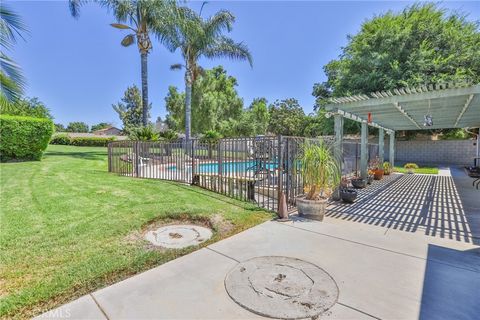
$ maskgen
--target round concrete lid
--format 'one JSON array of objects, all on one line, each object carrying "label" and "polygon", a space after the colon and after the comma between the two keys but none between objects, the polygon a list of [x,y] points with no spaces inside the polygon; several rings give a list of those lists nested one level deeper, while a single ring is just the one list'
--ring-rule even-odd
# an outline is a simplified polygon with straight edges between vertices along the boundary
[{"label": "round concrete lid", "polygon": [[157,230],[146,232],[145,239],[156,246],[161,246],[167,248],[182,248],[194,245],[197,245],[211,238],[212,234],[211,230],[204,227],[193,225],[171,225],[158,228]]},{"label": "round concrete lid", "polygon": [[338,287],[332,277],[322,269],[315,265],[305,261],[287,257],[267,256],[265,257],[257,257],[238,264],[234,269],[227,274],[225,281],[225,287],[230,297],[241,306],[259,315],[275,318],[286,319],[299,319],[315,317],[326,311],[336,303],[339,293]]}]

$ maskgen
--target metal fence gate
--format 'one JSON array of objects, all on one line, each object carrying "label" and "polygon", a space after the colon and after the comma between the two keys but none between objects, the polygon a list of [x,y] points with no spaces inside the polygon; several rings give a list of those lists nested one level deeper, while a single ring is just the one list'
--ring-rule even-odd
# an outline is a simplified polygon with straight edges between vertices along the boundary
[{"label": "metal fence gate", "polygon": [[[302,146],[307,141],[313,143],[322,141],[333,146],[333,141],[329,138],[318,138],[314,139],[280,136],[276,137],[262,136],[258,137],[221,139],[213,142],[207,142],[196,139],[187,142],[180,140],[171,142],[163,141],[148,142],[140,141],[116,141],[108,144],[108,171],[126,176],[166,180],[188,183],[240,200],[253,202],[263,208],[276,211],[281,193],[285,194],[288,210],[295,210],[295,198],[303,193],[303,182],[298,172],[300,164],[298,160]],[[358,142],[343,142],[343,175],[349,175],[359,171],[360,147]],[[369,160],[378,155],[378,145],[369,144]]]}]

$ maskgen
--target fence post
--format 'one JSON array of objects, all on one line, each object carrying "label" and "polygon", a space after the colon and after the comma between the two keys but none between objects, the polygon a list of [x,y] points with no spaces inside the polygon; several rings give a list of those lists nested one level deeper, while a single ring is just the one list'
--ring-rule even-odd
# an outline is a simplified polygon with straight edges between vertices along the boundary
[{"label": "fence post", "polygon": [[137,141],[135,141],[133,146],[134,154],[134,158],[135,176],[138,177],[139,175],[139,167],[140,169],[139,160],[139,153],[138,155],[139,149],[139,142]]},{"label": "fence post", "polygon": [[108,146],[108,172],[112,172],[112,148],[111,143],[112,142],[108,143],[107,148]]},{"label": "fence post", "polygon": [[190,140],[191,146],[191,163],[192,167],[191,174],[190,183],[192,184],[196,184],[194,183],[195,181],[195,140]]},{"label": "fence post", "polygon": [[223,193],[223,178],[222,180],[223,172],[223,167],[222,160],[221,149],[222,139],[220,139],[218,143],[217,150],[217,155],[218,173],[218,179],[220,193]]},{"label": "fence post", "polygon": [[278,169],[277,190],[277,212],[280,212],[282,204],[281,201],[283,190],[283,136],[279,135],[278,138],[278,166],[277,171]]}]

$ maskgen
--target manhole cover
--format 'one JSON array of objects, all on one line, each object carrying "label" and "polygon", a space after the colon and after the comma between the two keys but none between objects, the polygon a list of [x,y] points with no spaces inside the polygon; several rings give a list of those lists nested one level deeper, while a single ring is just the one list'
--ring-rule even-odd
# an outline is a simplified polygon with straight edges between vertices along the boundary
[{"label": "manhole cover", "polygon": [[259,315],[275,318],[286,319],[298,319],[314,317],[319,315],[331,308],[337,301],[339,290],[334,280],[327,272],[315,265],[298,259],[283,257],[258,257],[238,264],[225,278],[225,287],[230,297],[241,306]]},{"label": "manhole cover", "polygon": [[211,230],[204,227],[192,225],[171,225],[169,226],[165,226],[149,232],[145,234],[145,239],[154,245],[169,248],[182,248],[194,245],[197,245],[211,238],[212,234]]}]

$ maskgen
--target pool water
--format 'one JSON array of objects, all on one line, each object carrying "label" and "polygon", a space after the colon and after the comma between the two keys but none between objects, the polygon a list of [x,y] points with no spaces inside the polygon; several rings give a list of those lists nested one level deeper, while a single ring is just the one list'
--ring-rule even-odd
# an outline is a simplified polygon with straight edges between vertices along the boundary
[{"label": "pool water", "polygon": [[[246,162],[226,162],[222,164],[222,172],[227,173],[237,173],[250,171],[254,172],[259,168],[275,169],[277,167],[276,163],[268,162],[244,161]],[[203,163],[196,166],[195,172],[200,173],[219,173],[219,163]],[[172,166],[167,169],[169,170],[176,171],[176,166]]]}]

